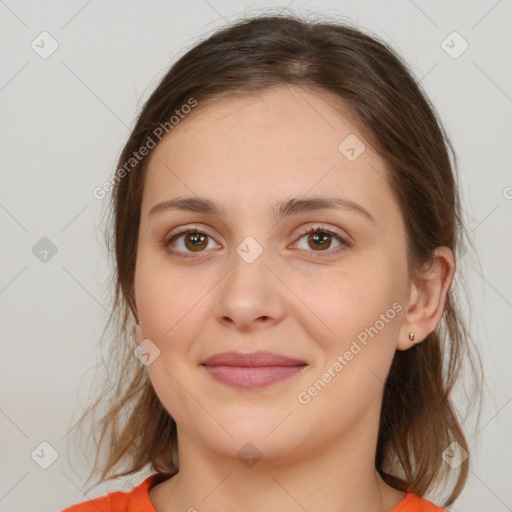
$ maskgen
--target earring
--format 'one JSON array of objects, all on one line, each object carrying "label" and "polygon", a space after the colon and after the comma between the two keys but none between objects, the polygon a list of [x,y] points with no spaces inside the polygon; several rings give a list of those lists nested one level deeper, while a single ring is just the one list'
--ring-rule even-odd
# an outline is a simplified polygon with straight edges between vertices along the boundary
[{"label": "earring", "polygon": [[[414,332],[410,332],[408,336],[411,341],[414,341],[415,336]],[[416,341],[415,343],[417,343]]]}]

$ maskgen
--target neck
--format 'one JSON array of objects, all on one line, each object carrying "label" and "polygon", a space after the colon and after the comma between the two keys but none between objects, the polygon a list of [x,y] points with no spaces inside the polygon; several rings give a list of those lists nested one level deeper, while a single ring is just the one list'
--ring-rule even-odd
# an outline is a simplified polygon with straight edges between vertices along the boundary
[{"label": "neck", "polygon": [[[211,449],[198,443],[197,439],[189,439],[186,434],[178,432],[180,463],[178,474],[149,493],[157,512],[174,512],[178,510],[209,512],[240,510],[247,512],[260,512],[266,510],[279,510],[283,512],[312,511],[377,512],[389,512],[403,499],[404,493],[385,484],[375,469],[376,434],[367,435],[377,429],[360,428],[363,425],[354,425],[352,429],[326,441],[324,445],[318,445],[309,453],[300,452],[300,457],[280,454],[274,458],[262,458],[256,462],[247,459],[245,464],[235,456],[227,457],[213,453]],[[372,418],[362,418],[363,422]]]}]

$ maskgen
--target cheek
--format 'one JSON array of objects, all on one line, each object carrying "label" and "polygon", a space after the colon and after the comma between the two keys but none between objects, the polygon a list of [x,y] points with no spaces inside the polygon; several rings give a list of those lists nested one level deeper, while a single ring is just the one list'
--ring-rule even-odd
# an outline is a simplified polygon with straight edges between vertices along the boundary
[{"label": "cheek", "polygon": [[[327,332],[326,340],[330,343],[335,342],[345,343],[355,338],[361,332],[377,323],[377,328],[381,331],[395,331],[398,306],[392,307],[400,298],[399,289],[396,285],[395,275],[391,270],[376,266],[366,265],[358,268],[355,267],[338,272],[333,272],[323,277],[312,280],[308,278],[297,284],[298,296],[307,298],[305,302],[312,313],[302,317],[311,319],[308,331],[321,326],[322,330],[316,332]],[[386,325],[384,329],[382,322]]]},{"label": "cheek", "polygon": [[[297,401],[308,413],[329,423],[334,432],[363,415],[373,400],[379,400],[395,352],[403,306],[390,273],[378,272],[374,273],[364,269],[360,272],[351,272],[323,284],[321,292],[309,293],[308,305],[322,321],[314,316],[307,316],[311,321],[303,320],[302,327],[316,343],[321,353],[318,364],[305,386],[300,390],[302,394],[297,396]],[[324,323],[335,333],[323,337],[318,336],[318,326]]]},{"label": "cheek", "polygon": [[204,279],[193,279],[190,274],[183,271],[177,266],[172,267],[163,251],[158,253],[153,250],[142,248],[138,255],[135,273],[135,297],[138,310],[145,329],[157,340],[163,341],[183,324],[187,323],[187,317],[196,310],[200,308],[200,300],[213,285]]},{"label": "cheek", "polygon": [[186,378],[194,371],[194,362],[190,354],[193,340],[200,338],[204,329],[202,325],[205,320],[198,317],[204,313],[206,301],[199,300],[208,292],[204,288],[209,284],[199,281],[192,281],[177,270],[170,271],[158,257],[143,250],[138,255],[135,277],[135,293],[137,306],[143,329],[143,337],[150,340],[158,348],[158,356],[147,367],[147,372],[156,394],[170,415],[178,422],[193,429],[194,425],[188,425],[189,420],[200,414],[190,397],[190,393],[194,396],[200,396],[201,390],[196,388],[194,381]]}]

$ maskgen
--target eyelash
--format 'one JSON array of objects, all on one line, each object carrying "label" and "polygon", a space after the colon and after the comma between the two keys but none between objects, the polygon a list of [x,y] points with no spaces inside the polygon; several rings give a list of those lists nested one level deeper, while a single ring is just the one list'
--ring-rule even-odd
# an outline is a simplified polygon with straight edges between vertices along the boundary
[{"label": "eyelash", "polygon": [[[335,255],[351,247],[351,243],[348,238],[325,227],[319,226],[312,228],[308,228],[299,233],[298,241],[308,234],[321,233],[329,235],[333,237],[342,244],[334,250],[324,251],[306,251],[314,253],[311,256],[323,258],[326,253],[330,256]],[[182,236],[192,233],[205,235],[210,238],[214,238],[199,229],[187,229],[174,234],[163,241],[162,245],[168,247],[173,242]],[[171,250],[172,253],[177,256],[183,258],[193,258],[198,257],[200,252],[196,255],[189,253],[182,254],[177,251]]]}]

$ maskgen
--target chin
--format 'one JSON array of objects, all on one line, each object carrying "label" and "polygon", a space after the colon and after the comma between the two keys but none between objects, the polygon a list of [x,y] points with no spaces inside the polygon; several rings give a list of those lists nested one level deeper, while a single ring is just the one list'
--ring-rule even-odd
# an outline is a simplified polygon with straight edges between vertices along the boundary
[{"label": "chin", "polygon": [[297,450],[303,451],[301,441],[290,436],[289,432],[281,433],[274,432],[269,436],[267,431],[264,432],[256,428],[245,430],[240,430],[230,429],[233,438],[224,435],[222,440],[209,438],[204,441],[213,453],[242,462],[246,467],[251,467],[257,463],[281,461],[286,458],[293,457]]}]

